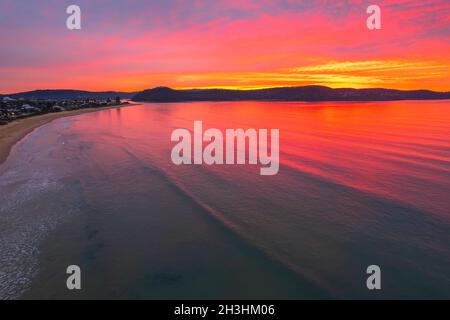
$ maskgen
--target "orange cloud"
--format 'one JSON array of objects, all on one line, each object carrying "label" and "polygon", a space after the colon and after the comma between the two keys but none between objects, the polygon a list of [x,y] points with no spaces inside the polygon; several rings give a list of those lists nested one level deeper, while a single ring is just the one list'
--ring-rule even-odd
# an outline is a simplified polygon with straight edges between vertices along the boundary
[{"label": "orange cloud", "polygon": [[138,1],[118,8],[113,4],[99,11],[96,2],[80,0],[83,7],[87,7],[85,28],[80,33],[69,33],[63,28],[45,25],[44,21],[52,21],[58,15],[48,6],[46,16],[53,17],[31,25],[19,3],[6,0],[3,5],[8,11],[4,29],[10,31],[1,35],[2,47],[0,54],[0,93],[43,88],[68,88],[94,90],[121,90],[134,91],[160,85],[182,88],[202,87],[257,88],[275,86],[291,86],[315,84],[337,87],[384,87],[406,89],[423,88],[444,91],[450,90],[449,72],[450,60],[450,5],[448,1],[436,0],[424,2],[405,0],[386,0],[379,3],[382,9],[382,31],[369,31],[365,26],[367,2],[356,0],[343,2],[317,1],[221,1],[213,2],[197,1],[189,2],[178,1],[173,5],[156,2]]}]

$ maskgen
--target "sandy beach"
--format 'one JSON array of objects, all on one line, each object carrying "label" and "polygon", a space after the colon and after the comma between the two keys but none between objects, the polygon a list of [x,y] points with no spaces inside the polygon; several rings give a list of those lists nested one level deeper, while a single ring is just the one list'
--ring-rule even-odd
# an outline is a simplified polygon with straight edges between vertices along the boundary
[{"label": "sandy beach", "polygon": [[6,125],[0,127],[0,165],[6,160],[13,146],[24,137],[35,129],[56,119],[87,113],[110,109],[119,108],[136,105],[137,104],[123,104],[123,105],[101,108],[90,108],[77,110],[58,112],[60,113],[51,113],[25,118],[16,120]]}]

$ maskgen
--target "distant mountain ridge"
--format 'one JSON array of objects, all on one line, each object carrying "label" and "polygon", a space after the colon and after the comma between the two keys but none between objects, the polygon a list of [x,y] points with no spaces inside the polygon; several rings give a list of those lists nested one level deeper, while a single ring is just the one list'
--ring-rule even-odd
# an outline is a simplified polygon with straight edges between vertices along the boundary
[{"label": "distant mountain ridge", "polygon": [[10,94],[6,94],[0,95],[0,98],[5,97],[9,97],[14,99],[18,99],[22,98],[27,99],[50,100],[61,100],[68,99],[66,100],[85,99],[105,99],[109,98],[114,99],[118,96],[123,99],[128,99],[132,97],[136,93],[120,92],[110,91],[98,92],[94,92],[79,90],[74,90],[57,89],[53,90],[37,90],[33,91]]},{"label": "distant mountain ridge", "polygon": [[285,87],[250,90],[205,89],[176,90],[166,87],[159,87],[143,91],[133,96],[132,101],[159,102],[210,101],[240,101],[244,100],[263,101],[366,101],[383,101],[406,100],[425,100],[450,99],[450,92],[436,92],[428,90],[412,90],[408,91],[391,89],[334,89],[324,86],[305,86],[301,87]]},{"label": "distant mountain ridge", "polygon": [[200,89],[178,90],[165,87],[158,87],[138,92],[125,92],[109,91],[95,92],[79,90],[60,89],[50,90],[39,90],[9,94],[0,94],[0,99],[7,97],[18,99],[22,98],[27,99],[55,100],[96,99],[105,99],[109,98],[114,99],[118,96],[123,99],[131,99],[138,102],[178,102],[201,101],[293,101],[382,101],[409,100],[429,100],[450,99],[450,92],[436,92],[428,90],[413,90],[377,89],[354,89],[350,88],[338,89],[334,89],[324,86],[304,86],[300,87],[283,87],[262,89],[248,90],[210,89]]}]

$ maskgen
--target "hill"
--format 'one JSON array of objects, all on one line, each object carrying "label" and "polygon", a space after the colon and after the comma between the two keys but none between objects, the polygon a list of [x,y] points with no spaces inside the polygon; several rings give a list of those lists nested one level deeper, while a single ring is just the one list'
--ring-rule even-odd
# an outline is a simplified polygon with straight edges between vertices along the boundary
[{"label": "hill", "polygon": [[421,100],[450,99],[450,92],[437,92],[426,90],[418,90],[408,91],[389,89],[334,89],[323,86],[304,86],[302,87],[286,87],[250,90],[203,89],[177,90],[166,87],[159,87],[143,91],[133,96],[132,101],[163,102],[204,101],[231,101],[254,100],[268,101],[272,100],[279,101],[382,101],[405,100]]},{"label": "hill", "polygon": [[[27,99],[50,100],[61,100],[68,99],[66,100],[85,99],[105,99],[109,98],[114,99],[118,96],[123,99],[129,99],[136,93],[120,92],[109,91],[103,92],[95,92],[76,90],[36,90],[34,91],[25,92],[10,94],[4,94],[3,97],[7,96],[11,98],[18,99],[22,98]],[[0,94],[0,98],[2,97]]]}]

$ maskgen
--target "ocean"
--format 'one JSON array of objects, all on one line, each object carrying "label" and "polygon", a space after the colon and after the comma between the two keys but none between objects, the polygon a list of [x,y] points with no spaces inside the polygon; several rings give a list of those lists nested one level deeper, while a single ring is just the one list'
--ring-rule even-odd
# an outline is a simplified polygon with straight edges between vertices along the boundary
[{"label": "ocean", "polygon": [[[150,103],[58,119],[35,130],[14,147],[7,161],[0,166],[0,299],[348,299],[450,298],[450,101],[403,101],[359,103],[248,102]],[[204,128],[280,129],[280,165],[278,175],[261,176],[256,165],[174,165],[171,160],[171,132],[178,128],[193,129],[194,120],[202,120]],[[66,267],[77,264],[82,270],[82,290],[69,291],[66,286]],[[377,264],[381,270],[382,290],[368,290],[366,268]]]}]

